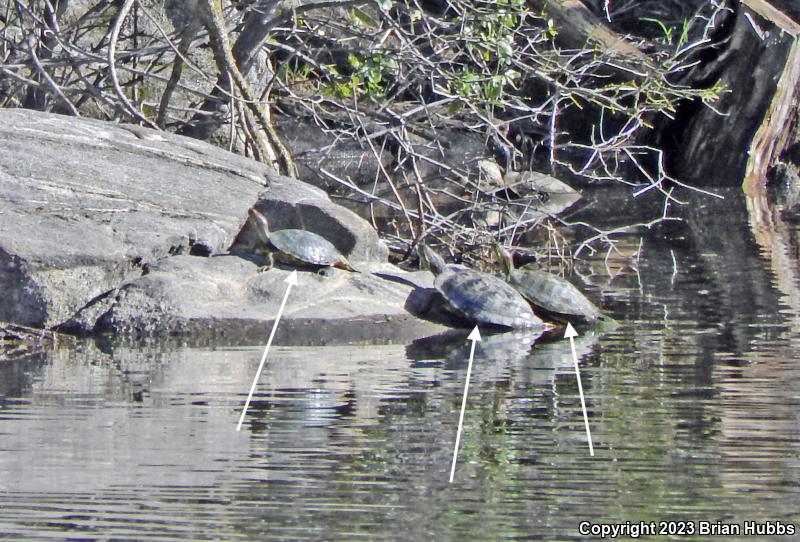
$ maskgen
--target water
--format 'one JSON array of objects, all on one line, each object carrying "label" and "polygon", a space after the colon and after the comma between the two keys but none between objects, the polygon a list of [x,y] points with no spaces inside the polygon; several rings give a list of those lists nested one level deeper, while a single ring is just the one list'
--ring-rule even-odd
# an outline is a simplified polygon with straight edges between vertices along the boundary
[{"label": "water", "polygon": [[[617,238],[619,251],[592,260],[580,268],[593,294],[622,324],[606,334],[585,334],[576,339],[596,455],[590,458],[568,342],[528,345],[520,335],[488,336],[478,345],[455,482],[448,481],[469,350],[466,331],[404,345],[274,347],[242,432],[234,430],[262,348],[114,347],[88,345],[35,359],[0,364],[0,538],[22,540],[482,540],[521,539],[582,540],[578,523],[683,521],[698,530],[701,521],[724,525],[771,521],[800,528],[800,416],[799,313],[795,227],[772,228],[768,242],[739,196],[729,193],[727,201],[696,204],[687,215],[688,223]],[[723,536],[724,540],[798,540],[795,536]],[[711,540],[698,534],[683,537],[645,536],[643,540]]]}]

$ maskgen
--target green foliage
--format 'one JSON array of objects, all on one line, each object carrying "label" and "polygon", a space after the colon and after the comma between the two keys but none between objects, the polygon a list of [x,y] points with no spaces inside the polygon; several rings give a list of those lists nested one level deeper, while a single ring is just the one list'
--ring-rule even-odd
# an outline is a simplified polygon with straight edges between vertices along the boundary
[{"label": "green foliage", "polygon": [[301,83],[314,80],[316,79],[317,75],[315,68],[309,64],[301,63],[295,63],[288,62],[278,65],[277,76],[284,80],[290,80],[296,83]]},{"label": "green foliage", "polygon": [[515,83],[521,76],[520,72],[512,69],[484,78],[474,71],[465,67],[453,80],[453,89],[456,94],[466,101],[496,105],[500,105],[505,95],[508,87],[514,87]]},{"label": "green foliage", "polygon": [[356,22],[368,27],[376,27],[378,23],[368,12],[358,7],[353,7],[349,12],[350,17]]},{"label": "green foliage", "polygon": [[366,58],[362,58],[351,52],[347,58],[348,66],[352,70],[349,76],[337,77],[322,88],[322,94],[326,96],[334,96],[340,99],[355,98],[376,102],[384,98],[389,84],[394,80],[398,67],[397,61],[386,57],[380,53],[376,53]]},{"label": "green foliage", "polygon": [[528,13],[526,5],[520,0],[501,0],[493,9],[485,10],[465,11],[463,16],[455,20],[462,26],[466,44],[465,50],[470,56],[478,61],[477,65],[467,64],[459,67],[451,73],[449,88],[462,99],[491,106],[501,105],[509,90],[516,90],[521,73],[513,67],[518,50],[517,37],[527,23]]},{"label": "green foliage", "polygon": [[678,49],[689,43],[689,37],[691,26],[691,22],[687,19],[684,18],[681,23],[680,34],[678,38],[677,43],[673,43],[673,35],[676,28],[667,26],[664,22],[654,18],[643,17],[639,20],[655,23],[658,26],[662,33],[665,41],[668,45],[674,45]]},{"label": "green foliage", "polygon": [[664,36],[665,41],[669,44],[673,43],[672,42],[672,33],[673,29],[668,27],[661,21],[657,19],[647,17],[641,18],[641,20],[656,23],[654,24],[658,25]]}]

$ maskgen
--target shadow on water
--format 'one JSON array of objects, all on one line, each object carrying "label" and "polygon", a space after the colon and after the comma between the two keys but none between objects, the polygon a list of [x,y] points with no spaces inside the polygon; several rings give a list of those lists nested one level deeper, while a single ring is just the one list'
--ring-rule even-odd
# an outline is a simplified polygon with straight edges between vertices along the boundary
[{"label": "shadow on water", "polygon": [[[0,523],[4,536],[17,539],[64,538],[131,540],[202,540],[391,539],[414,540],[581,539],[578,522],[609,523],[671,520],[723,522],[770,521],[798,526],[797,502],[800,498],[800,342],[798,331],[797,227],[732,191],[722,200],[690,197],[690,205],[672,210],[686,220],[616,237],[616,250],[581,263],[578,270],[591,296],[621,324],[600,334],[584,330],[575,340],[596,455],[589,457],[569,340],[542,340],[524,333],[484,334],[477,346],[454,485],[447,483],[469,356],[469,328],[407,343],[336,346],[273,346],[241,433],[235,429],[263,347],[93,344],[0,365]],[[661,212],[655,199],[649,216],[620,212],[619,220],[648,220]],[[615,205],[611,193],[594,195],[604,205]],[[731,534],[725,540],[753,540]]]}]

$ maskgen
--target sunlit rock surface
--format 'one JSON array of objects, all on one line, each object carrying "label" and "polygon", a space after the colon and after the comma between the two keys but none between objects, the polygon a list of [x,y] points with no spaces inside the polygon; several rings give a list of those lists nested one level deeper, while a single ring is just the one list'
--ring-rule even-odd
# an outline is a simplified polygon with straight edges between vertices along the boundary
[{"label": "sunlit rock surface", "polygon": [[[224,340],[254,338],[264,340],[286,294],[290,270],[274,268],[261,273],[256,263],[235,256],[225,255],[202,258],[185,255],[165,259],[147,274],[129,282],[102,299],[84,308],[66,325],[69,330],[80,333],[108,332],[121,335],[157,335],[164,334],[193,335]],[[387,264],[373,264],[360,274],[336,269],[324,276],[310,271],[298,271],[298,284],[290,291],[282,318],[282,336],[300,344],[322,344],[413,337],[438,329],[433,324],[417,320],[407,310],[408,300],[418,288],[414,280],[421,274],[405,273]]]},{"label": "sunlit rock surface", "polygon": [[399,320],[415,320],[405,309],[415,283],[391,276],[403,273],[386,263],[387,250],[370,225],[351,212],[333,204],[323,192],[304,183],[277,175],[264,165],[192,139],[135,127],[22,110],[0,110],[0,288],[5,296],[0,306],[0,320],[39,327],[56,327],[82,333],[106,331],[135,334],[228,333],[264,333],[264,325],[274,318],[285,290],[289,268],[260,272],[256,262],[227,254],[242,229],[249,208],[256,205],[267,214],[273,228],[306,228],[328,237],[364,274],[334,271],[329,277],[303,271],[284,316],[313,326],[324,322],[335,335],[337,323],[362,332],[365,323],[399,324]]}]

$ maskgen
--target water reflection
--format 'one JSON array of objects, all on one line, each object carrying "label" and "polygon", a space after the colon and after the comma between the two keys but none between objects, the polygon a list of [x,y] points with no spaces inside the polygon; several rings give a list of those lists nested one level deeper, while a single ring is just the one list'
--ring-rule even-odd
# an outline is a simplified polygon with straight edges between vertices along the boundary
[{"label": "water reflection", "polygon": [[577,523],[675,519],[734,522],[768,520],[798,523],[797,505],[800,494],[800,347],[793,284],[770,271],[775,261],[749,232],[746,204],[728,198],[693,206],[685,224],[617,239],[619,252],[586,263],[580,271],[593,295],[622,325],[602,333],[585,332],[575,340],[597,457],[589,457],[569,343],[513,333],[485,335],[477,349],[455,484],[447,484],[469,352],[468,329],[396,346],[273,347],[242,432],[234,430],[262,348],[135,348],[83,345],[78,349],[0,365],[0,529],[9,538],[294,540],[309,539],[497,540],[506,538],[580,540]]}]

